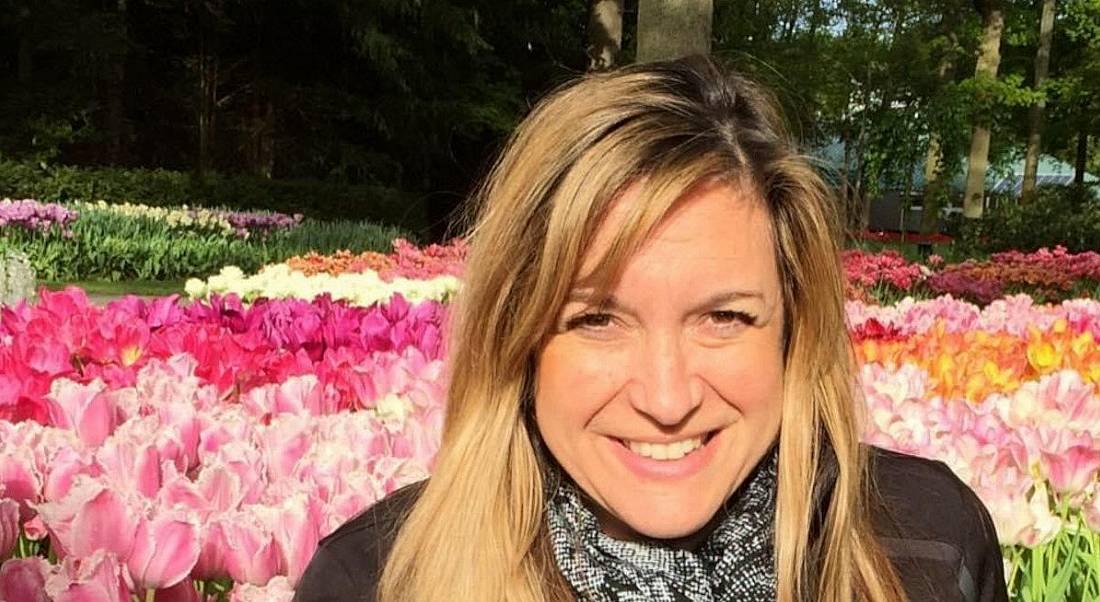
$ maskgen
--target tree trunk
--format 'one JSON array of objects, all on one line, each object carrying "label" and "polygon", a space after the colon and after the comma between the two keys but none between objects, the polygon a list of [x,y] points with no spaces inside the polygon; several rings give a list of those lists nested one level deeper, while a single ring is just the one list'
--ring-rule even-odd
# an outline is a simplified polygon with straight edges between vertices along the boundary
[{"label": "tree trunk", "polygon": [[849,176],[851,169],[851,146],[846,125],[842,128],[842,135],[841,142],[843,146],[843,165],[840,177],[840,193],[842,200],[842,205],[845,211],[845,224],[846,228],[850,229],[854,223],[853,216],[854,212],[851,203],[851,197]]},{"label": "tree trunk", "polygon": [[[988,168],[988,159],[991,134],[990,127],[981,116],[974,128],[969,156],[967,180],[964,197],[964,217],[975,219],[982,217],[984,205],[985,179]],[[1004,26],[1004,15],[998,0],[991,0],[983,4],[983,39],[975,73],[976,77],[996,78],[1000,60],[1000,44]]]},{"label": "tree trunk", "polygon": [[247,128],[246,157],[249,172],[258,176],[269,179],[273,177],[275,157],[274,148],[275,108],[270,96],[267,92],[253,94]]},{"label": "tree trunk", "polygon": [[[926,157],[924,175],[925,182],[922,197],[922,210],[920,232],[925,235],[935,233],[939,228],[939,213],[945,199],[944,191],[945,187],[941,179],[943,155],[942,142],[939,132],[930,128],[931,132]],[[949,10],[944,17],[944,24],[951,46],[941,58],[937,76],[941,86],[954,79],[955,67],[955,51],[958,46],[958,38],[955,30],[956,22],[954,18],[955,13]]]},{"label": "tree trunk", "polygon": [[589,60],[588,71],[600,71],[610,69],[617,65],[622,42],[624,0],[592,0],[590,16],[588,27],[588,42],[587,53]]},{"label": "tree trunk", "polygon": [[1074,183],[1082,186],[1085,182],[1085,175],[1087,166],[1088,152],[1088,133],[1082,129],[1078,135],[1076,154]]},{"label": "tree trunk", "polygon": [[[1042,122],[1046,101],[1043,99],[1029,107],[1029,131],[1022,188],[1021,201],[1027,202],[1033,199],[1035,195],[1040,150]],[[1054,21],[1056,0],[1043,0],[1039,44],[1035,60],[1035,89],[1040,90],[1048,73]]]},{"label": "tree trunk", "polygon": [[636,59],[640,63],[674,59],[695,54],[709,54],[713,19],[713,0],[639,0],[637,24],[637,48]]}]

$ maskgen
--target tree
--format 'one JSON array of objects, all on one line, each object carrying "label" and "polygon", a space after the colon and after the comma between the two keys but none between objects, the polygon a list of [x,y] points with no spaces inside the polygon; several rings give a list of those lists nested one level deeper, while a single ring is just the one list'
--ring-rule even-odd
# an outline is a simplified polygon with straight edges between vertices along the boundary
[{"label": "tree", "polygon": [[[968,161],[968,169],[964,199],[964,216],[968,218],[981,218],[984,205],[985,179],[987,174],[991,134],[990,124],[986,121],[986,117],[976,112],[970,151]],[[975,0],[975,7],[982,17],[983,23],[983,36],[975,73],[975,80],[980,85],[990,88],[995,87],[1000,58],[1001,39],[1004,28],[1004,14],[999,0]]]},{"label": "tree", "polygon": [[949,1],[943,5],[941,22],[942,30],[937,40],[941,53],[936,74],[937,85],[935,95],[930,103],[933,109],[929,111],[928,142],[925,158],[924,174],[925,184],[923,193],[920,231],[924,234],[934,233],[938,229],[939,214],[947,195],[949,183],[943,178],[948,140],[954,127],[953,123],[943,123],[944,117],[952,115],[952,89],[961,47],[958,30],[961,25],[958,18],[960,12],[954,2]]},{"label": "tree", "polygon": [[[1029,127],[1022,192],[1022,200],[1026,202],[1034,196],[1037,178],[1037,171],[1039,159],[1043,113],[1046,105],[1045,96],[1031,105],[1029,113]],[[1035,60],[1035,82],[1034,86],[1037,91],[1041,90],[1049,71],[1050,53],[1052,42],[1056,0],[1043,0],[1039,42]]]},{"label": "tree", "polygon": [[590,17],[588,27],[588,42],[587,53],[589,61],[587,68],[591,71],[607,70],[617,65],[622,46],[624,0],[592,0]]},{"label": "tree", "polygon": [[673,59],[695,54],[710,54],[713,14],[713,0],[639,0],[637,26],[637,62],[648,62]]}]

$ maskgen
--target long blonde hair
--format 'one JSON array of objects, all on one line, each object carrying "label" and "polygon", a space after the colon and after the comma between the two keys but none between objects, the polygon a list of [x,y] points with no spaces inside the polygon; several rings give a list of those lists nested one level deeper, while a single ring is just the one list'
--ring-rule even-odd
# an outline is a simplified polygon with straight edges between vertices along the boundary
[{"label": "long blonde hair", "polygon": [[[838,263],[838,222],[829,189],[791,143],[770,95],[752,83],[699,57],[588,75],[548,95],[519,126],[477,195],[464,287],[453,309],[450,339],[450,380],[444,436],[434,473],[401,527],[377,588],[381,602],[545,601],[569,599],[571,595],[551,556],[543,515],[543,466],[538,449],[539,436],[527,417],[534,361],[572,284],[587,244],[612,201],[630,183],[645,177],[644,201],[636,204],[596,272],[603,284],[611,283],[627,259],[686,190],[704,179],[720,178],[750,188],[769,209],[786,312],[785,385],[779,441],[779,474],[775,544],[779,602],[809,600],[893,602],[904,598],[898,577],[872,533],[867,456],[858,439],[860,420],[854,390],[855,364],[844,320],[842,276]],[[835,454],[835,486],[823,489],[820,466]],[[816,496],[824,496],[825,516],[815,517]]]}]

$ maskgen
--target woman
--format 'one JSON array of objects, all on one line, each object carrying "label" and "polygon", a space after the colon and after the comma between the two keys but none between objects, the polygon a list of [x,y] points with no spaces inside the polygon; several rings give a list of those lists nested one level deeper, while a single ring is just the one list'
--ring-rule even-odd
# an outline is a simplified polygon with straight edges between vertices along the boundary
[{"label": "woman", "polygon": [[827,187],[788,140],[772,100],[757,86],[698,57],[587,76],[544,99],[519,127],[479,194],[480,214],[471,233],[465,284],[452,316],[448,409],[441,450],[431,479],[396,492],[325,539],[300,583],[296,600],[448,601],[453,600],[781,600],[1006,600],[1002,561],[992,522],[977,497],[942,464],[861,446],[853,353],[845,325],[835,212]]}]

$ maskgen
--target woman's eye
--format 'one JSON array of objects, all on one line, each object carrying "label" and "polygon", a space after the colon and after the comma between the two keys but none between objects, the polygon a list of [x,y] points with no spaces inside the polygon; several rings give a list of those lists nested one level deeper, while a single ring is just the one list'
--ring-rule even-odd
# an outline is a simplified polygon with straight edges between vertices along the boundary
[{"label": "woman's eye", "polygon": [[606,327],[610,325],[612,318],[611,314],[605,313],[586,313],[570,319],[566,324],[568,330],[580,327],[587,328],[597,329]]},{"label": "woman's eye", "polygon": [[710,312],[710,317],[716,324],[723,325],[738,323],[742,323],[746,325],[754,325],[756,321],[756,317],[743,311],[725,310]]}]

